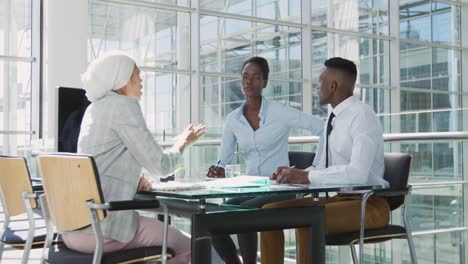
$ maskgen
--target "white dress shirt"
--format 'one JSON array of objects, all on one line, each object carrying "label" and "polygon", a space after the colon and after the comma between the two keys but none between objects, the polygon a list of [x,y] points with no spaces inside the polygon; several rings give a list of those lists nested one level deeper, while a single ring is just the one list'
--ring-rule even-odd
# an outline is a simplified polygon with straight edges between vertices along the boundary
[{"label": "white dress shirt", "polygon": [[[355,96],[351,96],[342,102],[332,110],[336,117],[332,121],[333,128],[329,136],[329,167],[325,169],[325,163],[326,147],[323,146],[322,157],[318,166],[308,168],[309,172],[309,180],[311,184],[319,185],[322,184],[365,184],[380,185],[387,188],[389,184],[383,179],[384,169],[384,160],[383,131],[379,121],[374,111],[366,104],[362,102]],[[325,141],[326,135],[326,131],[324,131],[323,140]]]},{"label": "white dress shirt", "polygon": [[[323,128],[323,121],[317,117],[297,110],[280,103],[268,100],[263,96],[261,106],[259,113],[260,121],[258,129],[254,131],[249,123],[243,114],[246,103],[234,110],[227,116],[223,131],[221,148],[219,153],[220,167],[224,167],[232,161],[236,146],[238,144],[240,153],[244,156],[246,164],[246,175],[269,176],[276,171],[277,166],[289,166],[288,149],[288,136],[291,128],[300,128],[308,130],[317,135],[321,135]],[[319,152],[321,148],[319,145]]]}]

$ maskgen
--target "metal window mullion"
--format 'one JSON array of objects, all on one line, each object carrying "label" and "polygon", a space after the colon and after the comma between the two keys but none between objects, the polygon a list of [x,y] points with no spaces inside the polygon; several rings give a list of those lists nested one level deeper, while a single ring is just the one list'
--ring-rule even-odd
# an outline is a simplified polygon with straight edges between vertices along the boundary
[{"label": "metal window mullion", "polygon": [[[154,98],[153,96],[154,103],[152,108],[153,108],[155,115],[154,113],[153,119],[152,121],[154,125],[154,129],[158,128],[157,127],[157,123],[158,117],[157,119],[158,108],[158,104],[156,103],[157,85],[157,79],[158,75],[156,71],[154,71],[153,86],[156,90],[154,92]],[[109,6],[106,13],[105,26],[106,24],[107,26],[110,12],[110,6]],[[154,54],[157,54],[158,42],[154,40],[153,50]],[[150,70],[150,69],[139,66],[141,71],[146,71]],[[155,21],[156,21],[157,17],[157,12],[153,12]],[[157,34],[156,29],[155,27],[154,38],[157,39]],[[164,130],[165,129],[163,126],[163,135],[165,135]],[[165,141],[165,137],[163,136],[162,140]],[[147,87],[144,88],[147,89]]]},{"label": "metal window mullion", "polygon": [[[468,46],[468,34],[465,32],[468,32],[468,0],[460,0],[463,4],[460,8],[460,44],[463,49],[461,51],[461,72],[460,70],[461,78],[461,92],[465,92],[468,91]],[[464,184],[462,191],[462,205],[463,203],[462,222],[464,227],[468,227],[468,218],[465,217],[465,213],[468,212],[468,185]],[[463,180],[467,180],[468,168],[465,164],[468,164],[468,155],[463,155],[462,158],[463,163],[462,168],[462,174]],[[463,243],[462,247],[460,260],[464,263],[468,263],[467,246]],[[462,131],[468,130],[468,122],[464,122],[468,119],[466,114],[463,114],[463,126]],[[468,148],[468,142],[462,142],[462,152],[465,153]],[[467,96],[462,96],[462,107],[468,104],[468,100]]]},{"label": "metal window mullion", "polygon": [[251,16],[234,14],[204,9],[200,9],[200,15],[214,16],[221,17],[238,20],[246,21],[250,21],[259,23],[263,23],[273,25],[287,26],[294,27],[303,27],[303,25],[299,23],[285,20],[277,20],[264,18],[256,17],[255,5],[252,1],[253,15]]},{"label": "metal window mullion", "polygon": [[454,6],[466,6],[468,3],[464,3],[463,0],[460,1],[462,2],[460,2],[456,0],[436,0],[437,2],[442,3],[448,4]]},{"label": "metal window mullion", "polygon": [[[251,3],[252,17],[256,18],[257,16],[256,4],[256,0],[252,0]],[[256,40],[255,42],[251,42],[251,52],[252,56],[257,55],[257,49]],[[252,28],[257,28],[258,26],[258,22],[262,20],[252,20],[250,21],[252,24]],[[257,39],[257,29],[256,29],[251,33],[252,39]]]},{"label": "metal window mullion", "polygon": [[[40,130],[41,111],[40,106],[41,72],[41,62],[42,64],[41,51],[42,45],[41,41],[42,27],[41,23],[42,20],[41,7],[44,1],[40,0],[35,1],[31,1],[32,18],[31,29],[32,32],[31,55],[34,59],[31,64],[31,93],[30,126],[30,130],[34,132]],[[39,133],[33,133],[30,138],[31,141],[39,139]]]},{"label": "metal window mullion", "polygon": [[199,97],[200,95],[200,10],[199,6],[200,6],[199,0],[191,0],[190,2],[192,7],[190,31],[191,62],[191,71],[193,72],[191,75],[191,108],[190,119],[192,123],[196,123],[200,121],[200,115],[199,117],[200,107]]},{"label": "metal window mullion", "polygon": [[[345,30],[340,29],[321,26],[317,26],[311,25],[311,29],[316,31],[320,31],[337,34],[349,36],[352,36],[364,38],[370,38],[375,39],[390,40],[395,39],[394,37],[382,35],[376,35],[362,32]],[[332,22],[334,12],[333,8],[334,7],[329,5],[329,12],[327,18],[329,24],[331,20]]]},{"label": "metal window mullion", "polygon": [[[395,88],[390,90],[390,97],[391,101],[390,112],[393,113],[401,113],[401,108],[400,104],[401,100],[401,87],[400,64],[400,43],[399,36],[400,32],[399,11],[399,1],[389,1],[389,28],[390,36],[394,38],[389,41],[389,45],[390,70],[390,86]],[[394,117],[391,121],[391,133],[399,133],[401,128],[400,127],[400,123],[398,119]],[[392,151],[399,151],[399,147],[398,144],[392,144]]]},{"label": "metal window mullion", "polygon": [[[217,58],[218,68],[219,72],[224,71],[225,67],[223,67],[223,63],[221,57],[222,55],[221,48],[223,44],[222,37],[226,33],[225,30],[226,23],[225,18],[217,17],[216,18],[217,24],[217,28],[218,32],[216,42],[217,40]],[[217,85],[218,93],[218,110],[217,108],[218,115],[217,120],[219,124],[223,123],[222,119],[223,115],[223,110],[222,112],[223,107],[224,97],[224,92],[222,88],[223,84],[223,80],[222,76],[217,77],[218,81]],[[227,9],[228,7],[228,0],[224,8]],[[223,68],[222,70],[220,69]]]},{"label": "metal window mullion", "polygon": [[430,42],[431,41],[425,41],[410,39],[403,38],[399,38],[400,42],[402,43],[413,44],[421,46],[433,47],[440,48],[448,49],[461,50],[468,50],[468,47],[463,47],[459,45],[446,44]]},{"label": "metal window mullion", "polygon": [[195,72],[191,70],[177,69],[165,69],[157,67],[149,66],[141,66],[139,67],[141,71],[145,71],[159,73],[178,74],[191,74],[195,73]]},{"label": "metal window mullion", "polygon": [[[11,82],[10,78],[11,76],[10,72],[11,68],[11,63],[5,63],[3,72],[4,76],[3,81],[3,91],[4,89],[3,98],[3,129],[7,130],[10,129],[10,114],[11,110],[10,99],[10,86],[9,88]],[[11,7],[11,1],[5,1],[5,13],[2,25],[3,24],[6,31],[10,33],[11,29],[11,16],[12,12]],[[9,139],[9,135],[3,135],[3,154],[9,154],[10,148]],[[14,34],[6,34],[5,34],[3,43],[4,49],[7,53],[10,49],[10,42],[11,44],[10,36]]]},{"label": "metal window mullion", "polygon": [[[389,46],[390,80],[390,86],[395,88],[390,90],[390,114],[401,113],[401,90],[400,61],[400,8],[399,1],[388,0],[389,20],[389,34],[391,38],[389,41]],[[403,249],[401,243],[391,243],[391,258],[393,263],[402,263],[402,258],[401,253]],[[400,133],[401,130],[400,125],[400,118],[394,117],[390,117],[391,133]],[[391,152],[400,152],[401,145],[400,142],[391,143]],[[392,221],[395,219],[401,219],[401,213],[399,210],[395,212],[392,212],[391,217]]]},{"label": "metal window mullion", "polygon": [[[434,79],[433,72],[434,52],[435,47],[431,47],[430,50],[430,103],[431,101],[430,109],[433,109],[434,103],[433,82],[433,77]],[[434,33],[433,29],[434,21],[433,23],[434,18],[432,8],[432,1],[430,1],[431,5],[429,15],[430,13],[430,26],[431,38],[431,42],[433,42],[434,38]],[[432,132],[434,129],[434,121],[433,114],[431,111],[430,116],[430,128]],[[432,165],[434,165],[434,154],[432,154]],[[432,170],[432,176],[434,176],[434,170]],[[434,150],[434,146],[432,143],[432,150]]]},{"label": "metal window mullion", "polygon": [[312,61],[313,57],[312,48],[311,8],[311,0],[302,0],[301,7],[301,23],[307,25],[302,28],[301,46],[302,54],[301,53],[302,61],[302,68],[303,90],[302,104],[303,106],[302,111],[308,113],[313,113],[313,94],[312,71]]},{"label": "metal window mullion", "polygon": [[97,0],[95,1],[104,2],[128,5],[132,6],[136,6],[150,8],[158,9],[162,10],[173,11],[184,12],[189,13],[194,11],[193,5],[192,4],[192,8],[175,5],[164,4],[155,2],[144,1],[140,0]]},{"label": "metal window mullion", "polygon": [[[33,62],[35,59],[32,57],[24,57],[16,56],[4,55],[0,55],[0,60],[5,61],[23,62]],[[8,18],[7,16],[6,18]]]},{"label": "metal window mullion", "polygon": [[[190,50],[191,66],[190,70],[193,72],[190,77],[190,107],[189,105],[190,113],[189,112],[191,124],[197,124],[201,121],[200,116],[201,109],[200,98],[201,93],[200,80],[200,8],[200,0],[191,0],[190,3],[192,10],[190,17]],[[194,158],[201,156],[202,148],[191,148],[189,155],[185,155],[184,166],[190,169],[186,172],[189,175],[195,175],[192,168],[203,166],[197,162],[203,162],[202,159]]]}]

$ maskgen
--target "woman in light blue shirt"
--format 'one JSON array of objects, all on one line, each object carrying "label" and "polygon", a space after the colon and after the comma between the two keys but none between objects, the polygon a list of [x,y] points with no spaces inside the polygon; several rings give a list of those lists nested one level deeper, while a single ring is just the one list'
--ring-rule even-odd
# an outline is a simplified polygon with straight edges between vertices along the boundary
[{"label": "woman in light blue shirt", "polygon": [[[245,158],[247,175],[262,176],[266,177],[272,175],[278,166],[289,166],[288,151],[288,136],[291,128],[301,128],[306,129],[317,135],[322,135],[323,121],[317,117],[297,110],[280,103],[268,100],[261,95],[268,82],[269,68],[267,61],[260,57],[253,57],[243,63],[242,74],[242,90],[247,100],[238,108],[233,111],[227,116],[223,131],[222,141],[218,164],[210,167],[207,176],[219,178],[224,177],[224,166],[231,163],[237,146]],[[213,238],[213,245],[226,263],[241,263],[236,251],[235,245],[228,235],[223,236],[219,235]],[[257,247],[257,233],[252,233],[238,235],[240,249],[244,263],[256,263]],[[226,204],[234,204],[249,207],[261,207],[265,204],[275,201],[281,201],[295,198],[295,195],[278,195],[274,196],[244,197],[228,200]]]}]

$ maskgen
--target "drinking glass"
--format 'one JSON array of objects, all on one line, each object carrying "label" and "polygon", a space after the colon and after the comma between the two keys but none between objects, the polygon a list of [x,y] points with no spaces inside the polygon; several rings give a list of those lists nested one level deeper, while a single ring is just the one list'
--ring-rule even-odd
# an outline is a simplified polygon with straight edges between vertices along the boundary
[{"label": "drinking glass", "polygon": [[240,176],[241,173],[240,164],[229,164],[231,165],[226,165],[225,170],[225,176],[226,178],[230,178],[238,176]]}]

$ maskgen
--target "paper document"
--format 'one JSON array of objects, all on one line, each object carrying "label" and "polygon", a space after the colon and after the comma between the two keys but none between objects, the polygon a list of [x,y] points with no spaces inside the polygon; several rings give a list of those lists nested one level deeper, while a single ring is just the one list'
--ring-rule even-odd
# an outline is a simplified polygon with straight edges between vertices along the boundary
[{"label": "paper document", "polygon": [[152,183],[152,188],[153,190],[162,191],[167,191],[186,190],[198,189],[205,188],[203,184],[199,182],[180,182],[170,181],[168,182],[156,182]]},{"label": "paper document", "polygon": [[203,183],[203,185],[209,188],[231,188],[252,187],[257,187],[266,186],[270,184],[270,180],[269,177],[255,176],[238,176],[236,177],[230,178],[226,178],[213,180]]}]

